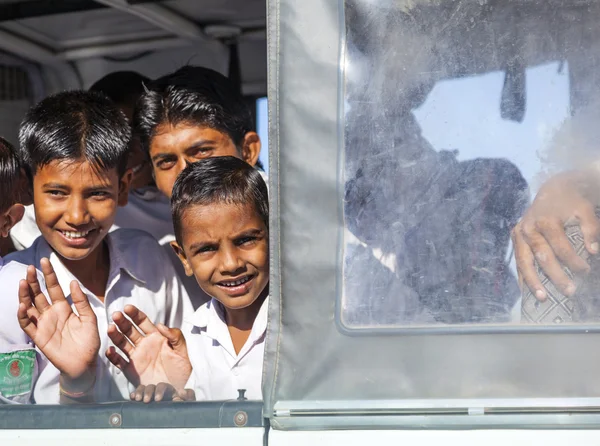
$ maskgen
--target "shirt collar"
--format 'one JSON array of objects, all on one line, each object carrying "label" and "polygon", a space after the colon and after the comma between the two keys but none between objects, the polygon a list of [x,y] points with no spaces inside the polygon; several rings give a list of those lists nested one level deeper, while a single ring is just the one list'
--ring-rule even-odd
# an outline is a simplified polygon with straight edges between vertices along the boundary
[{"label": "shirt collar", "polygon": [[[211,300],[197,309],[191,317],[187,321],[194,326],[205,330],[208,336],[222,343],[220,338],[225,332],[229,336],[225,320],[225,312],[222,304],[216,299],[212,298]],[[254,342],[261,338],[266,332],[268,316],[268,305],[269,297],[267,297],[262,304],[253,325],[248,341]]]},{"label": "shirt collar", "polygon": [[[44,257],[48,258],[54,270],[61,288],[66,296],[70,295],[70,284],[73,280],[77,280],[75,276],[67,269],[53,250],[44,238],[40,235],[37,249],[36,258],[39,269],[39,261]],[[115,279],[119,277],[121,272],[124,272],[133,279],[143,284],[147,283],[139,278],[138,274],[133,272],[130,267],[124,260],[123,252],[115,242],[110,232],[104,239],[107,243],[109,251],[110,267],[106,293]]]}]

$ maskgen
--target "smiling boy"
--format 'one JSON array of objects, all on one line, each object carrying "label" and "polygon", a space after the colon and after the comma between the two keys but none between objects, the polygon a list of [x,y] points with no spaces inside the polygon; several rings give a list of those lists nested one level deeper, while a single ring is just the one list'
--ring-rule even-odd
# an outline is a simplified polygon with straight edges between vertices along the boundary
[{"label": "smiling boy", "polygon": [[[31,174],[36,222],[42,234],[30,248],[11,255],[8,259],[31,265],[46,272],[53,269],[52,284],[75,302],[72,281],[88,300],[96,319],[100,345],[104,350],[108,345],[107,329],[112,313],[123,309],[126,304],[135,304],[163,323],[178,326],[189,302],[165,253],[151,236],[141,231],[120,229],[109,234],[118,207],[127,203],[131,170],[127,169],[130,128],[124,115],[106,96],[93,92],[72,91],[48,97],[30,110],[20,128],[21,158]],[[98,401],[122,400],[129,392],[126,380],[104,357],[93,359],[79,377],[68,372],[67,364],[61,358],[46,350],[45,330],[37,330],[32,339],[53,364],[46,367],[40,375],[33,393],[37,403],[53,403],[68,399],[77,399],[82,387]],[[44,327],[53,320],[41,300],[38,316],[30,314],[36,307],[30,302],[20,320]]]},{"label": "smiling boy", "polygon": [[[239,389],[245,389],[248,399],[261,399],[261,382],[269,293],[268,194],[266,185],[258,172],[242,160],[232,157],[217,157],[191,164],[181,173],[173,188],[172,211],[177,240],[173,244],[187,272],[194,275],[199,285],[212,299],[187,319],[182,328],[185,343],[177,332],[151,322],[151,318],[129,305],[124,312],[140,328],[140,332],[120,314],[114,315],[115,326],[109,327],[109,337],[128,359],[128,363],[111,347],[106,355],[131,380],[140,385],[131,398],[147,401],[165,397],[165,382],[182,397],[184,388],[192,388],[199,400],[224,400],[237,398]],[[146,377],[142,380],[137,379],[141,371]],[[156,340],[162,336],[162,343]]]}]

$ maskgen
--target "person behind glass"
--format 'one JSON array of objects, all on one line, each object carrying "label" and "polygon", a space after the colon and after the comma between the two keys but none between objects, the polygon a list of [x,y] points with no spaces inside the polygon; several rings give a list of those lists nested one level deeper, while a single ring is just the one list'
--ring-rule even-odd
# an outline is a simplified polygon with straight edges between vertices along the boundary
[{"label": "person behind glass", "polygon": [[[204,67],[184,66],[176,71],[157,79],[149,84],[137,103],[133,121],[133,131],[151,163],[157,188],[167,197],[171,197],[173,186],[178,175],[189,164],[209,157],[232,156],[242,159],[252,166],[260,167],[259,158],[261,147],[260,138],[254,130],[252,114],[235,84],[218,72]],[[193,278],[184,282],[195,309],[210,299],[197,286]],[[161,240],[161,244],[175,240],[169,209],[168,218],[171,231]],[[180,276],[186,277],[179,261],[173,253],[172,258],[179,269]]]},{"label": "person behind glass", "polygon": [[[0,282],[4,287],[5,292],[0,299],[0,404],[14,404],[31,402],[33,385],[40,370],[41,358],[31,340],[20,328],[16,317],[18,303],[14,295],[19,285],[19,281],[26,275],[27,265],[16,262],[7,262],[0,257]],[[22,218],[24,212],[24,205],[29,203],[31,198],[28,190],[27,179],[21,167],[16,151],[8,141],[0,137],[0,186],[1,190],[0,199],[0,235],[4,240],[8,239],[9,230]],[[14,290],[13,295],[7,290]]]},{"label": "person behind glass", "polygon": [[[153,318],[162,323],[180,326],[188,298],[163,250],[149,234],[129,228],[110,232],[118,206],[126,205],[132,173],[127,167],[130,127],[123,113],[104,95],[95,92],[74,91],[56,94],[43,100],[29,111],[21,125],[19,133],[22,163],[31,175],[36,222],[42,234],[28,249],[11,254],[7,259],[29,265],[25,279],[18,286],[19,299],[18,318],[21,327],[50,362],[40,374],[34,389],[34,398],[37,403],[49,403],[93,400],[100,401],[121,400],[129,396],[128,382],[104,357],[98,358],[99,349],[105,350],[109,341],[107,331],[111,314],[124,308],[127,303],[134,303]],[[41,291],[35,268],[43,272],[50,299],[50,304]],[[0,282],[2,289],[8,288]]]},{"label": "person behind glass", "polygon": [[538,300],[543,301],[549,296],[536,271],[536,262],[563,295],[572,296],[576,293],[576,285],[563,269],[563,265],[576,274],[586,274],[590,272],[590,265],[577,254],[565,233],[565,225],[571,222],[577,222],[580,227],[585,247],[590,254],[595,255],[599,253],[600,229],[600,222],[596,216],[595,209],[600,203],[600,175],[596,168],[566,172],[554,176],[541,187],[534,201],[512,232],[516,263],[520,282],[528,287]]},{"label": "person behind glass", "polygon": [[113,316],[116,325],[109,327],[109,335],[115,346],[108,349],[107,356],[137,388],[131,395],[132,399],[145,402],[170,399],[228,400],[238,398],[238,389],[246,389],[247,399],[261,400],[261,381],[268,306],[269,282],[269,258],[268,239],[269,223],[267,187],[259,172],[243,161],[234,157],[216,157],[192,164],[185,168],[176,181],[171,200],[176,239],[173,245],[188,273],[193,274],[201,287],[212,299],[197,310],[183,325],[182,332],[152,323],[153,318],[131,305]]}]

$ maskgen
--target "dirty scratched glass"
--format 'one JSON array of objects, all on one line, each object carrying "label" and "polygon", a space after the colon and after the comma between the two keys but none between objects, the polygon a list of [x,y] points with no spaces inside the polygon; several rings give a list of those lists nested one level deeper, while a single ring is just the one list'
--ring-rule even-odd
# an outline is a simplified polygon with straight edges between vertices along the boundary
[{"label": "dirty scratched glass", "polygon": [[[343,79],[342,123],[344,133],[343,190],[344,195],[343,280],[339,318],[344,327],[360,329],[458,324],[481,324],[577,322],[577,300],[558,296],[554,302],[539,302],[528,292],[521,297],[509,233],[529,206],[542,183],[561,170],[580,168],[600,156],[595,144],[600,139],[595,110],[600,89],[594,71],[600,59],[599,6],[591,1],[453,1],[345,0],[345,38],[341,59]],[[577,227],[569,234],[573,244],[578,244]]]}]

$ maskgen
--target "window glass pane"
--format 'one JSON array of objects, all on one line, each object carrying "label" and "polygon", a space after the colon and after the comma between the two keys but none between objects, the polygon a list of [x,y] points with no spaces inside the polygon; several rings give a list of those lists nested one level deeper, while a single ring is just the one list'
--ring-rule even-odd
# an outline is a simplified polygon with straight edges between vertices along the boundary
[{"label": "window glass pane", "polygon": [[[600,14],[592,2],[422,2],[407,10],[397,1],[345,0],[346,42],[342,58],[344,81],[343,115],[344,119],[344,272],[339,317],[345,328],[359,329],[470,324],[519,324],[525,322],[588,322],[595,319],[594,308],[581,294],[571,299],[554,292],[556,298],[541,303],[530,293],[521,299],[510,237],[511,230],[520,219],[544,181],[560,170],[585,167],[594,157],[594,145],[582,143],[594,140],[594,105],[598,96],[593,69],[596,60],[597,32],[585,29],[591,18]],[[572,243],[582,247],[577,227],[568,232]]]},{"label": "window glass pane", "polygon": [[257,132],[261,141],[261,151],[259,159],[263,166],[265,173],[269,173],[269,166],[268,123],[268,103],[267,96],[256,100],[257,118]]}]

